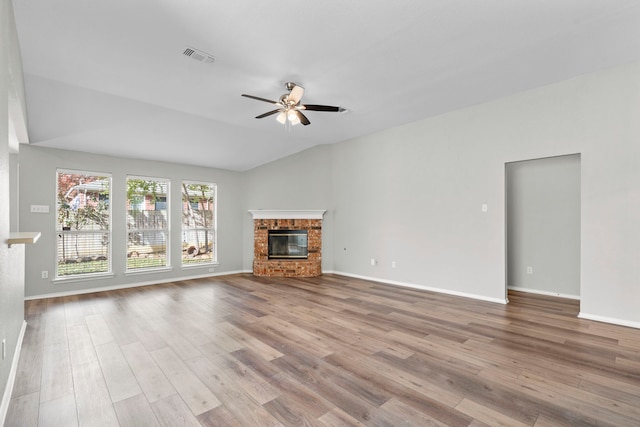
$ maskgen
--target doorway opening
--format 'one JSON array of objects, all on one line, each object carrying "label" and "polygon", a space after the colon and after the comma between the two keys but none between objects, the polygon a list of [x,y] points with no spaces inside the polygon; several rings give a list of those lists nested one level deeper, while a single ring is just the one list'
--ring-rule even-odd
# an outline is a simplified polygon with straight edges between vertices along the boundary
[{"label": "doorway opening", "polygon": [[512,290],[576,299],[580,299],[580,161],[580,154],[568,155],[507,163],[505,167],[506,201],[506,281],[505,297]]}]

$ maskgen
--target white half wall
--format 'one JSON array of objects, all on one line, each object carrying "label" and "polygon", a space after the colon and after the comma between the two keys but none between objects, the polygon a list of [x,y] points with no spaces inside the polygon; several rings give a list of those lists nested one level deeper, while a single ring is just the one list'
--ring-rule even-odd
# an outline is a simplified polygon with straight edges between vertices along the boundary
[{"label": "white half wall", "polygon": [[24,320],[24,257],[25,249],[23,244],[9,246],[7,242],[11,232],[17,231],[12,216],[10,201],[16,199],[15,189],[17,180],[14,157],[18,148],[13,145],[10,136],[10,129],[23,129],[27,126],[24,120],[24,89],[22,85],[22,67],[15,25],[12,2],[3,0],[0,3],[0,29],[2,36],[0,43],[0,196],[2,200],[0,204],[0,341],[4,342],[3,346],[6,357],[0,357],[0,425],[3,425],[8,406],[22,341]]}]

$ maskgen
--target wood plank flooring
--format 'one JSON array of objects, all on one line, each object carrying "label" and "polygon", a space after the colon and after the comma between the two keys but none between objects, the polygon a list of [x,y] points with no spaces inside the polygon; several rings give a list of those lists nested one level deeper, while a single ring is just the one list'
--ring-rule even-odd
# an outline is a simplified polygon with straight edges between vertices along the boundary
[{"label": "wood plank flooring", "polygon": [[510,292],[510,304],[504,305],[396,287],[331,274],[311,279],[269,279],[240,274],[77,296],[30,301],[26,302],[27,328],[6,426],[243,426],[640,426],[640,330],[577,319],[577,301]]}]

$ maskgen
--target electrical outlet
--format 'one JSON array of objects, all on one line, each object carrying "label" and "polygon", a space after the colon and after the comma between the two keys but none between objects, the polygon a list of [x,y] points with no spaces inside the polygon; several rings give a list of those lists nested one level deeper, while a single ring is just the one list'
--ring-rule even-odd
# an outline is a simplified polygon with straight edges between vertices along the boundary
[{"label": "electrical outlet", "polygon": [[392,261],[391,264],[391,268],[396,268],[397,266],[397,265],[396,261]]},{"label": "electrical outlet", "polygon": [[48,270],[47,272],[46,270],[41,272],[41,278],[44,279],[48,279]]},{"label": "electrical outlet", "polygon": [[488,212],[488,205],[486,204],[482,204],[481,207],[481,211],[484,213]]},{"label": "electrical outlet", "polygon": [[371,258],[370,263],[371,266],[375,266],[377,263],[376,259],[375,258]]},{"label": "electrical outlet", "polygon": [[529,266],[528,266],[526,270],[527,274],[529,274],[529,275],[533,274],[533,267]]}]

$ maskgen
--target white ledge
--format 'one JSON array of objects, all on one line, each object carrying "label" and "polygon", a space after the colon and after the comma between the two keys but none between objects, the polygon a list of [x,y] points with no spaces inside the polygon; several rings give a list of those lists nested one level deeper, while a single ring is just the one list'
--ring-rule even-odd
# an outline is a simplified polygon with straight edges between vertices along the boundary
[{"label": "white ledge", "polygon": [[41,232],[11,232],[8,240],[7,241],[9,247],[16,244],[33,244],[37,242],[41,235]]},{"label": "white ledge", "polygon": [[254,220],[257,219],[322,219],[326,210],[248,210],[252,215]]}]

